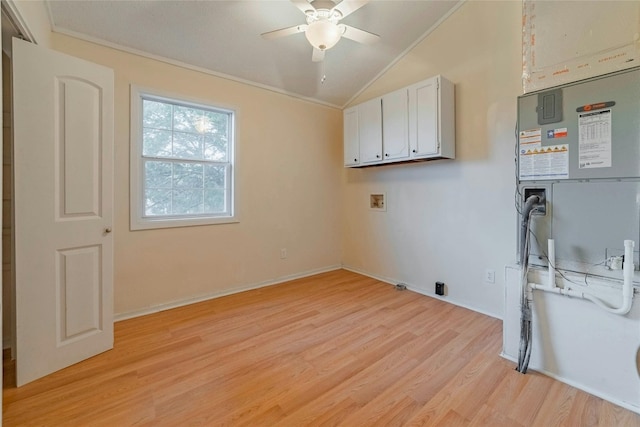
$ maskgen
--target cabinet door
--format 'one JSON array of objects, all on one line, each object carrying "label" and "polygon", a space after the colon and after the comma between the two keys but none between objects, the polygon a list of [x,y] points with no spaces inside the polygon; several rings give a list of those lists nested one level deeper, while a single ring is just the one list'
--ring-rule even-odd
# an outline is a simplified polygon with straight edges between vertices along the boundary
[{"label": "cabinet door", "polygon": [[385,161],[389,161],[401,159],[409,157],[409,149],[408,130],[409,126],[408,111],[408,90],[405,88],[386,95],[382,97],[383,148]]},{"label": "cabinet door", "polygon": [[359,140],[358,117],[358,107],[353,107],[344,111],[343,123],[344,131],[344,162],[345,166],[355,166],[359,164]]},{"label": "cabinet door", "polygon": [[358,119],[360,142],[360,163],[376,163],[382,161],[382,119],[381,98],[377,98],[358,105]]},{"label": "cabinet door", "polygon": [[438,101],[438,78],[433,78],[414,85],[409,88],[409,118],[410,128],[409,133],[411,152],[411,157],[428,157],[438,155],[440,149],[438,124],[439,120]]}]

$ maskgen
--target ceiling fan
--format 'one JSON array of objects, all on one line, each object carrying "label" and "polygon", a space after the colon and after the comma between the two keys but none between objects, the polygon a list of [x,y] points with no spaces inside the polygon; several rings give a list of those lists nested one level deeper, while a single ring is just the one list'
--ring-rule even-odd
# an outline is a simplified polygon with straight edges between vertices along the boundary
[{"label": "ceiling fan", "polygon": [[261,34],[264,39],[271,39],[303,32],[309,42],[313,47],[312,61],[319,62],[324,59],[325,51],[334,46],[343,37],[365,44],[371,44],[381,39],[378,35],[353,27],[343,24],[339,24],[340,20],[367,4],[371,0],[315,0],[311,1],[303,0],[289,0],[305,14],[307,23],[295,26],[272,31]]}]

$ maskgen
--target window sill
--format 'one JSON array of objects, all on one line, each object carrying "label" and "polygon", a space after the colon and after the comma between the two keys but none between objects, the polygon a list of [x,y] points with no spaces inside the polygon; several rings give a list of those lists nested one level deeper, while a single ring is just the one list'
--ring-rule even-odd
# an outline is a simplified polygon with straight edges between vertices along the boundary
[{"label": "window sill", "polygon": [[238,217],[232,216],[234,217],[200,218],[177,218],[165,219],[161,218],[157,219],[131,219],[130,228],[131,231],[155,229],[198,226],[239,223]]}]

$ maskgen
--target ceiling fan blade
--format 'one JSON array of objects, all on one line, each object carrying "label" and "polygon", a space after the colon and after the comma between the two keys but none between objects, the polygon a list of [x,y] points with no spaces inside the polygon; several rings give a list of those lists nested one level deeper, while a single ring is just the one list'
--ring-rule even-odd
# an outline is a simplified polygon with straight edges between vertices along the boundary
[{"label": "ceiling fan blade", "polygon": [[352,13],[363,6],[367,4],[371,0],[343,0],[332,9],[339,11],[343,18]]},{"label": "ceiling fan blade", "polygon": [[294,5],[306,15],[308,10],[309,11],[313,11],[316,9],[306,0],[290,0]]},{"label": "ceiling fan blade", "polygon": [[285,28],[272,31],[261,34],[261,38],[268,40],[281,37],[290,35],[306,31],[308,25],[300,25],[292,27]]},{"label": "ceiling fan blade", "polygon": [[363,44],[371,44],[377,42],[380,38],[380,36],[370,32],[366,31],[353,27],[346,25],[342,24],[338,26],[344,28],[342,35],[344,37]]},{"label": "ceiling fan blade", "polygon": [[323,61],[325,54],[325,52],[326,51],[315,48],[313,48],[312,59],[313,62],[319,62]]}]

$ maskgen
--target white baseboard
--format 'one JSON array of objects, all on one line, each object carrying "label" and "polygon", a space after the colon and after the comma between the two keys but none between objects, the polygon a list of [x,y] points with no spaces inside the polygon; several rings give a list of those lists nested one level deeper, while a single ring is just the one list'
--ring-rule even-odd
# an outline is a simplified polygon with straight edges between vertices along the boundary
[{"label": "white baseboard", "polygon": [[[624,402],[586,386],[580,383],[570,380],[552,372],[536,367],[531,367],[530,365],[529,369],[537,372],[573,387],[600,398],[614,404],[636,413],[640,414],[640,406],[634,405],[628,402]],[[518,363],[516,358],[501,352],[500,356],[507,360],[511,361],[517,364]]]},{"label": "white baseboard", "polygon": [[422,289],[411,284],[401,280],[397,280],[376,275],[345,265],[341,267],[346,270],[354,272],[395,286],[397,283],[404,283],[408,290],[448,303],[480,313],[487,316],[501,320],[503,320],[502,318],[494,313],[487,312],[477,308],[448,298],[444,298],[434,294],[429,293]]},{"label": "white baseboard", "polygon": [[325,267],[285,276],[266,281],[248,285],[238,288],[218,291],[186,299],[165,303],[142,309],[121,313],[114,314],[114,321],[116,322],[146,315],[184,306],[246,291],[276,285],[289,281],[331,271],[341,269],[342,265],[333,265]]}]

